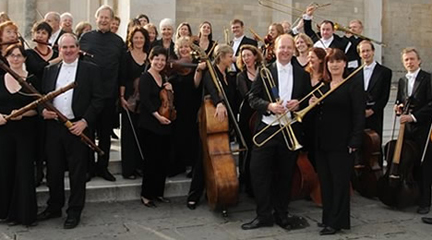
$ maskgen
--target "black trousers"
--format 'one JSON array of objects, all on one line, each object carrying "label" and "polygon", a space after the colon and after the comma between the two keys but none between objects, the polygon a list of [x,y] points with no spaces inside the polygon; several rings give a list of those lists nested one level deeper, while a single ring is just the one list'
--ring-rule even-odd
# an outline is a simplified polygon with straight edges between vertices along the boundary
[{"label": "black trousers", "polygon": [[203,164],[204,158],[203,160],[203,156],[202,143],[200,138],[199,141],[197,155],[197,160],[194,165],[192,171],[192,179],[187,199],[187,201],[199,202],[200,199],[203,194],[205,187],[205,180]]},{"label": "black trousers", "polygon": [[11,221],[16,221],[24,225],[28,225],[36,221],[37,207],[36,195],[34,179],[34,167],[33,163],[36,156],[36,124],[35,119],[22,118],[24,119],[17,121],[9,121],[6,125],[0,126],[0,219],[7,219]]},{"label": "black trousers", "polygon": [[114,121],[114,117],[116,114],[116,98],[110,98],[105,100],[105,104],[103,109],[101,113],[99,114],[96,125],[96,133],[99,139],[98,147],[102,149],[106,153],[102,156],[98,155],[98,158],[96,166],[96,171],[101,171],[107,169],[110,157],[111,139],[111,134],[113,127]]},{"label": "black trousers", "polygon": [[85,203],[87,160],[90,150],[85,144],[81,142],[80,138],[70,133],[70,131],[62,125],[54,121],[47,121],[47,128],[46,150],[47,154],[47,183],[49,187],[49,192],[50,196],[48,202],[48,211],[60,211],[65,203],[64,177],[64,173],[67,167],[69,172],[70,192],[67,213],[70,214],[80,215]]},{"label": "black trousers", "polygon": [[[257,206],[256,211],[258,218],[263,221],[273,221],[272,210],[279,216],[285,216],[288,212],[288,207],[290,195],[293,170],[297,160],[298,152],[293,152],[288,149],[281,133],[279,133],[265,144],[261,147],[254,146],[250,166],[252,188],[254,193]],[[265,131],[258,139],[259,143],[280,128],[279,126],[274,126]],[[261,122],[258,131],[266,125]]]},{"label": "black trousers", "polygon": [[143,140],[139,139],[138,124],[139,114],[134,113],[129,111],[129,114],[131,118],[130,121],[127,114],[124,109],[121,115],[122,119],[121,124],[122,124],[121,129],[121,140],[120,138],[121,150],[122,172],[123,177],[128,177],[134,174],[137,169],[143,169],[143,160],[139,152],[139,149],[133,133],[132,127],[134,128],[137,135],[138,141],[140,142]]},{"label": "black trousers", "polygon": [[167,172],[169,160],[170,148],[170,135],[160,135],[145,129],[140,129],[141,138],[143,141],[141,142],[144,153],[144,163],[142,185],[141,192],[141,196],[149,199],[153,199],[156,197],[162,197],[164,194],[165,183]]},{"label": "black trousers", "polygon": [[320,182],[323,208],[322,219],[322,223],[336,229],[350,229],[350,180],[354,165],[354,161],[353,154],[348,154],[348,146],[346,149],[342,149],[338,151],[326,151],[318,148],[316,151],[316,162],[318,175]]}]

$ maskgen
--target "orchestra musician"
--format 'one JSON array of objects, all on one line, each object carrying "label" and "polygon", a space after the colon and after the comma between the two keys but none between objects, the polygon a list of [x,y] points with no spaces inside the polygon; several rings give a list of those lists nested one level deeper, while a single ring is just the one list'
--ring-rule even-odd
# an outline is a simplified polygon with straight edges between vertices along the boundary
[{"label": "orchestra musician", "polygon": [[268,31],[268,33],[265,39],[265,44],[261,48],[263,56],[267,64],[271,64],[272,63],[276,60],[276,56],[274,52],[274,47],[276,38],[285,33],[284,32],[282,25],[278,23],[273,23],[269,26]]},{"label": "orchestra musician", "polygon": [[[214,66],[215,72],[220,80],[229,102],[232,104],[236,102],[236,82],[234,76],[228,73],[228,68],[231,66],[234,53],[231,46],[224,44],[220,44],[216,46],[214,55]],[[202,150],[199,153],[199,157],[193,169],[192,180],[187,199],[187,207],[192,210],[195,209],[203,193],[205,185],[203,162],[203,155]],[[202,79],[203,89],[203,96],[210,95],[212,101],[216,108],[215,118],[222,122],[228,118],[228,114],[224,99],[220,96],[209,72],[210,71],[206,71]],[[230,106],[233,110],[236,108]]]},{"label": "orchestra musician", "polygon": [[154,24],[150,23],[147,24],[143,27],[148,31],[149,35],[150,46],[152,46],[155,41],[157,40],[158,34],[157,28]]},{"label": "orchestra musician", "polygon": [[358,35],[362,34],[363,30],[363,24],[361,20],[355,19],[356,20],[351,20],[349,24],[349,30],[353,32],[354,34],[349,33],[345,33],[344,38],[348,39],[351,43],[351,45],[349,49],[346,53],[348,61],[348,68],[350,69],[354,69],[360,66],[361,64],[361,58],[360,54],[357,50],[359,44],[363,39],[355,35],[356,34],[360,34]]},{"label": "orchestra musician", "polygon": [[[363,39],[358,45],[357,50],[361,58],[366,65],[360,73],[360,77],[364,82],[364,90],[366,94],[365,128],[374,130],[380,137],[382,144],[383,125],[384,109],[389,99],[392,75],[392,71],[388,68],[378,63],[374,60],[374,56],[375,48],[372,42]],[[380,166],[383,166],[383,161],[382,156],[379,159]]]},{"label": "orchestra musician", "polygon": [[[1,50],[0,59],[7,64],[8,64],[8,62],[5,58],[6,50],[10,45],[18,43],[18,28],[16,24],[11,21],[7,21],[0,24],[0,44],[1,42],[0,48]],[[4,75],[6,72],[2,69],[0,69],[0,75]]]},{"label": "orchestra musician", "polygon": [[236,65],[237,59],[238,58],[240,57],[239,52],[241,46],[245,44],[249,44],[254,46],[258,46],[258,45],[257,41],[247,37],[244,34],[244,22],[239,19],[235,19],[231,21],[231,30],[232,32],[234,37],[230,44],[232,46],[234,53],[234,55],[232,59],[232,63],[231,70],[235,71],[237,74],[239,70]]},{"label": "orchestra musician", "polygon": [[345,38],[342,38],[335,34],[334,24],[332,21],[326,20],[322,21],[320,25],[320,32],[316,33],[312,28],[312,22],[313,14],[316,8],[313,6],[309,6],[306,11],[306,14],[303,15],[304,28],[304,32],[312,39],[314,43],[314,47],[320,47],[325,49],[330,48],[337,48],[341,50],[346,53],[350,47],[351,43]]},{"label": "orchestra musician", "polygon": [[170,140],[171,128],[172,125],[169,119],[159,114],[158,110],[162,103],[160,97],[160,91],[165,88],[167,90],[172,90],[172,85],[164,80],[164,76],[162,75],[162,71],[165,67],[168,56],[166,49],[161,46],[154,46],[149,55],[150,63],[150,69],[141,76],[139,86],[140,101],[139,132],[142,140],[141,147],[143,149],[144,159],[143,176],[141,190],[141,201],[144,206],[151,208],[156,208],[155,200],[159,202],[169,203],[171,201],[164,197],[165,182],[171,148]]},{"label": "orchestra musician", "polygon": [[149,68],[148,54],[150,49],[150,45],[148,32],[142,26],[137,26],[130,32],[127,38],[127,45],[129,50],[126,54],[124,68],[125,78],[120,79],[120,103],[123,109],[121,116],[122,117],[121,126],[121,136],[120,143],[121,147],[122,175],[124,179],[136,179],[137,176],[142,176],[143,160],[138,146],[139,142],[136,141],[133,131],[138,129],[139,110],[139,93],[138,84],[140,76]]},{"label": "orchestra musician", "polygon": [[58,41],[61,35],[65,33],[61,28],[60,30],[60,25],[61,15],[57,12],[48,12],[44,17],[44,21],[46,22],[50,25],[52,29],[52,33],[50,37],[48,42],[49,42],[54,50],[58,50]]},{"label": "orchestra musician", "polygon": [[73,33],[73,16],[72,14],[68,12],[64,12],[60,17],[60,28],[63,32],[68,33]]},{"label": "orchestra musician", "polygon": [[85,21],[82,21],[78,23],[75,28],[75,34],[76,34],[78,39],[80,39],[82,35],[83,34],[92,30],[92,26],[89,22]]},{"label": "orchestra musician", "polygon": [[212,59],[214,54],[215,45],[217,45],[217,43],[213,40],[212,27],[211,23],[207,21],[203,21],[199,26],[199,28],[198,41],[194,41],[194,43],[204,50],[207,55]]},{"label": "orchestra musician", "polygon": [[161,46],[167,50],[168,56],[168,60],[171,59],[176,59],[176,56],[174,50],[174,44],[173,40],[174,30],[174,21],[169,18],[165,18],[160,21],[159,26],[161,32],[162,38],[153,42],[151,47],[157,46]]},{"label": "orchestra musician", "polygon": [[187,22],[181,22],[177,28],[176,33],[176,40],[180,38],[181,37],[192,37],[192,30],[189,23]]},{"label": "orchestra musician", "polygon": [[[351,175],[354,164],[354,152],[360,148],[363,140],[365,104],[363,88],[363,82],[358,78],[349,79],[336,89],[337,85],[343,81],[345,76],[345,68],[348,60],[342,50],[336,48],[332,48],[327,51],[325,59],[324,78],[326,85],[321,88],[323,91],[333,89],[335,89],[326,99],[319,104],[315,118],[316,127],[315,154],[317,171],[321,185],[322,202],[323,206],[322,221],[318,226],[324,228],[320,231],[320,235],[328,235],[337,233],[342,229],[350,229],[350,183]],[[317,101],[315,96],[311,98],[310,103]]]},{"label": "orchestra musician", "polygon": [[[36,221],[37,207],[36,195],[34,179],[34,167],[33,163],[36,153],[36,110],[31,110],[18,117],[6,121],[5,116],[10,114],[33,101],[31,96],[23,95],[22,92],[26,92],[10,74],[6,73],[0,77],[0,154],[1,158],[0,165],[0,218],[10,226],[21,224],[27,226],[34,225]],[[11,69],[31,82],[35,77],[28,77],[29,73],[23,69],[26,53],[21,45],[17,44],[13,44],[8,47],[5,52],[5,57],[9,63]]]},{"label": "orchestra musician", "polygon": [[[248,99],[248,93],[251,88],[252,84],[255,80],[258,73],[258,68],[262,65],[263,57],[258,48],[252,45],[246,44],[240,47],[240,54],[241,58],[238,59],[237,64],[240,71],[237,75],[236,82],[237,80],[237,87],[242,101],[243,101],[239,110],[240,115],[239,118],[239,127],[245,139],[248,149],[252,149],[253,145],[252,138],[252,132],[250,128],[250,125],[253,121],[252,117],[255,111],[250,106]],[[245,192],[249,194],[249,196],[253,196],[253,192],[250,177],[250,164],[251,154],[250,150],[246,156],[243,152],[240,156],[239,162],[240,174],[239,178],[241,184],[244,184],[245,188]]]},{"label": "orchestra musician", "polygon": [[[421,59],[418,51],[414,48],[407,48],[402,51],[402,61],[407,73],[404,77],[400,78],[398,83],[397,102],[399,102],[398,108],[402,106],[406,106],[409,101],[410,113],[401,115],[400,122],[406,124],[405,131],[405,139],[413,140],[418,147],[420,153],[423,153],[427,139],[431,137],[428,134],[432,119],[432,101],[431,74],[421,69]],[[429,213],[431,204],[431,189],[432,175],[430,174],[432,170],[432,155],[431,157],[432,146],[429,141],[423,163],[421,163],[419,158],[416,163],[417,169],[415,173],[416,180],[418,180],[420,188],[420,198],[418,202],[419,206],[416,213],[425,214]]]},{"label": "orchestra musician", "polygon": [[303,33],[299,33],[299,34],[295,36],[294,41],[295,39],[295,57],[293,57],[293,64],[299,64],[297,65],[305,69],[308,65],[309,52],[313,46],[313,44],[312,40],[310,37]]},{"label": "orchestra musician", "polygon": [[60,53],[63,57],[63,61],[46,67],[43,77],[42,93],[47,93],[65,86],[73,82],[77,83],[76,87],[53,99],[53,105],[74,124],[71,128],[66,128],[56,121],[58,117],[55,112],[43,109],[41,114],[46,121],[46,144],[47,166],[47,183],[49,190],[49,196],[46,209],[38,215],[37,219],[41,221],[62,216],[62,209],[65,203],[64,171],[69,170],[70,194],[67,211],[67,217],[64,223],[64,229],[74,228],[79,224],[81,215],[85,204],[86,186],[86,176],[89,153],[89,148],[81,142],[79,137],[84,131],[87,135],[95,126],[98,113],[103,109],[104,97],[101,86],[101,76],[99,68],[94,64],[79,59],[79,44],[75,35],[66,32],[59,38],[59,47]]},{"label": "orchestra musician", "polygon": [[[260,147],[254,146],[250,166],[251,180],[257,206],[256,209],[256,218],[250,222],[242,225],[242,229],[246,230],[264,227],[273,226],[274,222],[284,229],[288,229],[296,228],[293,216],[288,214],[288,207],[292,175],[299,151],[290,151],[281,132]],[[277,88],[278,96],[272,96],[274,99],[269,99],[265,89],[264,81],[271,81],[259,75],[252,85],[249,94],[249,102],[252,108],[256,110],[259,115],[260,122],[256,125],[255,133],[266,127],[269,128],[263,132],[264,137],[268,137],[280,128],[279,122],[275,120],[277,116],[300,108],[298,99],[303,98],[310,90],[310,83],[309,76],[303,69],[291,64],[291,59],[294,53],[295,44],[292,35],[285,34],[278,37],[275,41],[275,47],[276,61],[270,65],[269,70]],[[286,119],[281,119],[282,125],[289,124]],[[280,95],[280,101],[275,101],[278,97]],[[287,119],[291,118],[287,115]]]}]

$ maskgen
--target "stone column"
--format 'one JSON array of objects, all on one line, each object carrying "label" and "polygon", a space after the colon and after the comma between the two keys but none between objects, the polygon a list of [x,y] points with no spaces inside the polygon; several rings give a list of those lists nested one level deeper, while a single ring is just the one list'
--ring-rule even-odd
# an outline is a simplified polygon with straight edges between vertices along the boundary
[{"label": "stone column", "polygon": [[8,13],[8,0],[0,0],[0,11],[4,11],[4,12]]},{"label": "stone column", "polygon": [[[383,4],[382,0],[364,0],[364,10],[365,8],[364,17],[365,20],[364,25],[364,30],[363,34],[367,37],[380,41],[382,40],[382,26]],[[382,63],[382,49],[381,45],[374,44],[376,49],[375,52],[375,58],[378,62]]]},{"label": "stone column", "polygon": [[21,33],[26,40],[32,39],[31,32],[32,27],[34,23],[37,19],[37,13],[35,10],[37,7],[37,0],[25,0],[24,5],[24,16],[23,29]]}]

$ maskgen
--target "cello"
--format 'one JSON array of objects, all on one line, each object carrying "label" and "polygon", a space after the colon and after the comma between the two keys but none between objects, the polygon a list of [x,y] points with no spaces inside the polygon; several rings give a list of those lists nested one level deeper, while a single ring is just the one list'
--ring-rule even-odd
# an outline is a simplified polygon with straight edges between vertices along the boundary
[{"label": "cello", "polygon": [[[221,209],[224,217],[227,217],[227,207],[237,204],[238,198],[239,182],[238,182],[236,165],[230,148],[229,131],[229,119],[227,118],[221,123],[215,116],[216,109],[211,99],[206,97],[199,112],[199,130],[202,143],[203,155],[203,163],[208,204],[212,210]],[[206,53],[201,48],[194,44],[191,44],[191,48],[198,53],[201,60],[205,61],[214,84],[225,104],[228,114],[232,121],[236,131],[247,152],[247,146],[236,122],[236,120],[225,92]]]},{"label": "cello", "polygon": [[363,135],[363,140],[362,149],[359,154],[355,155],[354,173],[353,175],[352,182],[353,188],[359,192],[363,196],[368,198],[372,198],[377,196],[377,189],[378,181],[382,176],[382,170],[379,164],[379,160],[381,156],[381,145],[380,136],[374,131],[370,129],[365,129]]},{"label": "cello", "polygon": [[[413,176],[413,170],[415,161],[419,156],[419,151],[417,146],[413,141],[404,139],[405,127],[405,123],[401,123],[397,140],[392,140],[386,144],[385,148],[386,154],[386,159],[388,163],[388,169],[384,176],[379,179],[378,186],[378,198],[385,204],[391,207],[404,208],[415,204],[419,196],[419,187]],[[409,110],[409,101],[408,101],[404,110],[404,114],[407,114]]]}]

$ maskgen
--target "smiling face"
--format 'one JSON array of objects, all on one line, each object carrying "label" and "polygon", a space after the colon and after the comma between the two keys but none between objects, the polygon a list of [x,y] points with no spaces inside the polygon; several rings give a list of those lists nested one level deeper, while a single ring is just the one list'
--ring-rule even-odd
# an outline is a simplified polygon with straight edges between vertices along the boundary
[{"label": "smiling face", "polygon": [[331,75],[340,76],[342,76],[343,75],[346,64],[347,63],[343,60],[342,60],[330,59],[327,64],[328,68],[329,71]]},{"label": "smiling face", "polygon": [[120,23],[118,20],[113,20],[111,23],[110,27],[110,31],[114,33],[117,33]]},{"label": "smiling face", "polygon": [[10,42],[14,42],[18,40],[18,36],[16,28],[12,26],[6,26],[3,30],[1,37],[1,42],[5,42],[6,43]]},{"label": "smiling face", "polygon": [[189,58],[190,56],[191,50],[191,46],[190,48],[189,42],[184,42],[180,47],[179,45],[178,52],[180,56],[180,58]]},{"label": "smiling face", "polygon": [[235,37],[237,38],[242,36],[244,32],[244,28],[240,23],[236,23],[231,26],[231,30],[234,36]]},{"label": "smiling face", "polygon": [[359,54],[361,58],[368,65],[372,63],[374,59],[374,51],[369,43],[360,43],[359,48],[358,46],[359,52]]},{"label": "smiling face", "polygon": [[63,16],[63,19],[62,17],[60,25],[62,29],[63,30],[67,32],[72,32],[73,19],[69,16]]},{"label": "smiling face", "polygon": [[162,37],[164,40],[168,40],[172,39],[173,33],[173,28],[170,26],[162,26],[161,32],[162,36]]},{"label": "smiling face", "polygon": [[331,24],[329,23],[325,23],[321,24],[320,30],[320,33],[322,37],[322,38],[326,40],[332,37],[334,32],[334,30]]},{"label": "smiling face", "polygon": [[303,53],[307,51],[308,49],[308,47],[304,39],[300,37],[296,40],[295,44],[296,48],[297,48],[298,52]]},{"label": "smiling face", "polygon": [[250,68],[254,66],[256,61],[257,57],[258,56],[254,55],[252,51],[248,49],[244,49],[241,53],[242,60],[247,68]]},{"label": "smiling face", "polygon": [[284,65],[289,63],[290,62],[294,52],[294,41],[291,36],[287,35],[282,35],[277,41],[275,51],[277,59],[280,63]]},{"label": "smiling face", "polygon": [[73,37],[69,35],[64,35],[66,36],[62,36],[61,41],[59,41],[59,50],[63,57],[63,61],[66,63],[71,63],[75,61],[78,57],[79,53],[79,48],[74,37]]},{"label": "smiling face", "polygon": [[155,56],[150,60],[151,66],[151,68],[155,70],[156,72],[160,72],[165,68],[166,62],[166,56],[162,54],[160,54]]},{"label": "smiling face", "polygon": [[179,29],[179,33],[181,37],[191,36],[188,26],[184,25]]},{"label": "smiling face", "polygon": [[133,48],[140,49],[142,49],[144,47],[145,41],[145,37],[140,31],[136,31],[133,36],[132,38],[132,42]]},{"label": "smiling face", "polygon": [[319,59],[317,55],[313,51],[309,51],[308,56],[309,67],[313,69],[319,69],[320,64],[324,61],[320,59]]},{"label": "smiling face", "polygon": [[411,73],[417,71],[420,67],[421,61],[418,56],[416,52],[413,51],[402,54],[402,58],[403,64],[406,70]]},{"label": "smiling face", "polygon": [[103,32],[107,32],[110,31],[111,24],[112,18],[111,11],[107,9],[104,9],[100,11],[96,19],[97,28],[101,31]]},{"label": "smiling face", "polygon": [[25,58],[22,54],[21,51],[17,48],[15,48],[10,55],[9,54],[6,58],[11,68],[16,69],[22,69],[24,63],[26,59]]},{"label": "smiling face", "polygon": [[211,33],[211,26],[209,24],[205,23],[200,27],[200,32],[202,36],[209,36]]}]

